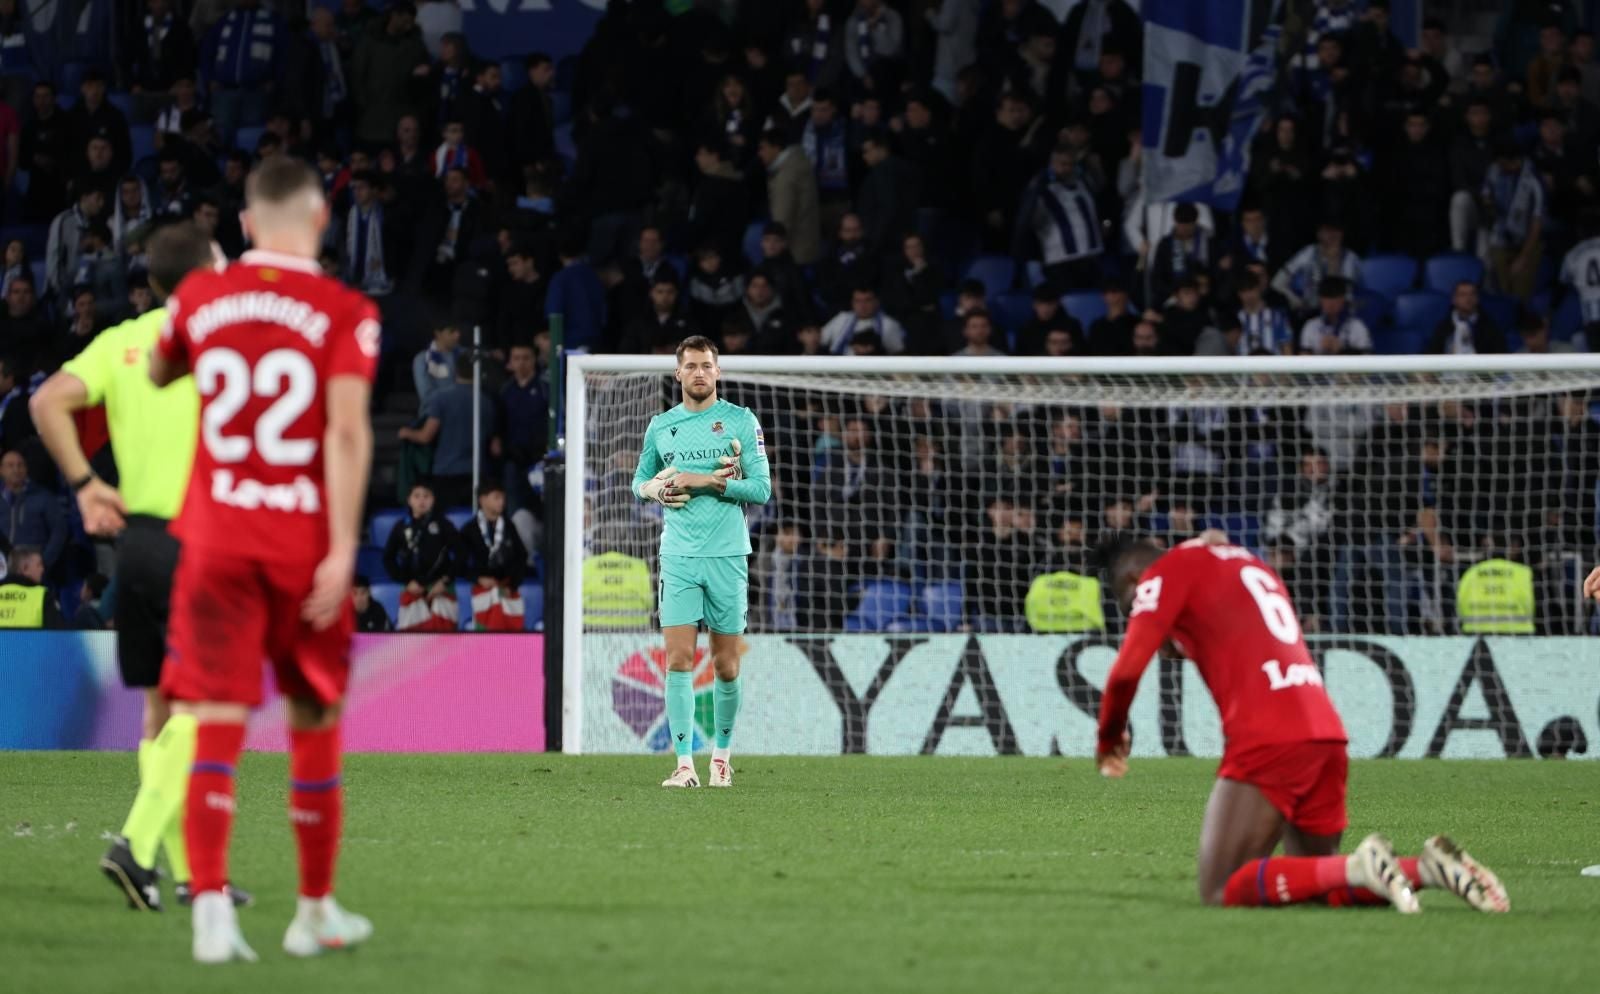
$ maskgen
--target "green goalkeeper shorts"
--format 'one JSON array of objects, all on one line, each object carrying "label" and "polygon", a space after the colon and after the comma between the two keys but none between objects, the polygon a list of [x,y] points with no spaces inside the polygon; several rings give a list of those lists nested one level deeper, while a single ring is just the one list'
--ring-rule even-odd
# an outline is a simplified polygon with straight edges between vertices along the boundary
[{"label": "green goalkeeper shorts", "polygon": [[662,628],[684,625],[696,625],[703,619],[711,632],[729,635],[743,634],[747,626],[748,606],[748,562],[746,556],[708,557],[661,555],[660,562],[659,615]]}]

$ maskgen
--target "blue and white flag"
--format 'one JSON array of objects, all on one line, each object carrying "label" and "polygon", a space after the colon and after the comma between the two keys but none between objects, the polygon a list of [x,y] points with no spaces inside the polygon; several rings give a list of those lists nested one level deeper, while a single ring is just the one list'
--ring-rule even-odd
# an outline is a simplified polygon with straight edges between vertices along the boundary
[{"label": "blue and white flag", "polygon": [[1172,201],[1205,203],[1222,210],[1236,210],[1247,177],[1250,146],[1264,116],[1277,75],[1282,0],[1144,0],[1145,38],[1142,120],[1145,195],[1149,203]]}]

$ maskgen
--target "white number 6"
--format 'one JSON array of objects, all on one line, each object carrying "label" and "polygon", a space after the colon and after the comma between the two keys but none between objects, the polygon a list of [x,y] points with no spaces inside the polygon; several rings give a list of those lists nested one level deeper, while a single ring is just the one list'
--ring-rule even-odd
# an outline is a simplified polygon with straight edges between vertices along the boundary
[{"label": "white number 6", "polygon": [[1293,644],[1300,640],[1301,629],[1291,604],[1283,594],[1281,587],[1270,572],[1255,566],[1244,566],[1238,576],[1259,607],[1263,620],[1271,634],[1281,642]]}]

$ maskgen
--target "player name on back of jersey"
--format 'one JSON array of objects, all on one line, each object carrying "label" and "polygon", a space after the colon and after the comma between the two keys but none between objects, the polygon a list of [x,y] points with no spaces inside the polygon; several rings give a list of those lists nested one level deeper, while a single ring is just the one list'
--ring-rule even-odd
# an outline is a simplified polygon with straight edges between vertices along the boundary
[{"label": "player name on back of jersey", "polygon": [[303,300],[269,291],[247,291],[221,296],[200,306],[187,320],[189,338],[197,346],[218,329],[232,325],[256,322],[273,324],[287,328],[301,335],[315,347],[322,348],[331,322],[329,316]]}]

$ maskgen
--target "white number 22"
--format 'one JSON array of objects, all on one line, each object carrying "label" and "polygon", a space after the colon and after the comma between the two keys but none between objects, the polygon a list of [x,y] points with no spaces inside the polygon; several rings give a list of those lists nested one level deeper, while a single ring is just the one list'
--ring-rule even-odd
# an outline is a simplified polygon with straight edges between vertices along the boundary
[{"label": "white number 22", "polygon": [[1289,644],[1297,643],[1301,635],[1301,629],[1292,606],[1284,594],[1282,588],[1270,572],[1255,566],[1244,566],[1238,576],[1259,607],[1263,620],[1271,634],[1280,641]]},{"label": "white number 22", "polygon": [[203,412],[202,437],[208,450],[219,463],[236,463],[245,460],[252,450],[252,440],[246,436],[224,434],[224,429],[241,411],[252,395],[275,400],[256,420],[253,444],[262,459],[272,466],[297,466],[310,464],[317,452],[317,439],[284,439],[284,433],[309,409],[316,397],[316,370],[307,355],[291,349],[276,349],[261,357],[253,371],[245,357],[235,350],[218,348],[202,353],[194,371],[200,395],[211,400]]}]

